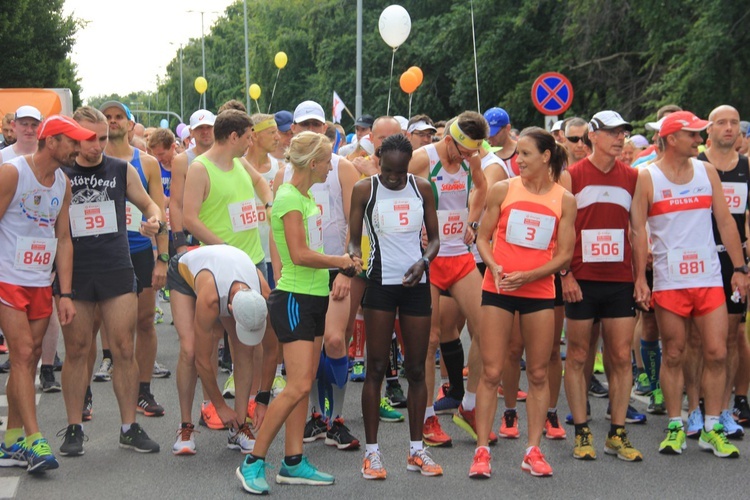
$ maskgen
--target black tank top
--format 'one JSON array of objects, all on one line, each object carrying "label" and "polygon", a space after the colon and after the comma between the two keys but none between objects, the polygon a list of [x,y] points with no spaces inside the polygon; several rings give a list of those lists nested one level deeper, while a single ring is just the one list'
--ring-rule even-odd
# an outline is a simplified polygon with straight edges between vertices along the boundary
[{"label": "black tank top", "polygon": [[71,181],[72,193],[71,205],[114,200],[117,223],[117,231],[112,233],[72,238],[74,251],[74,273],[101,272],[132,269],[127,234],[125,201],[127,184],[127,162],[103,155],[102,163],[93,167],[82,167],[77,164],[73,167],[61,167]]},{"label": "black tank top", "polygon": [[[717,170],[722,183],[744,183],[748,188],[750,192],[750,165],[747,157],[740,154],[737,164],[732,170],[725,171]],[[733,213],[732,216],[735,220],[740,237],[740,241],[743,243],[747,240],[745,229],[745,211],[747,208],[747,202],[743,208],[742,213]],[[712,225],[714,237],[717,245],[722,244],[721,237],[715,219],[712,215]],[[710,162],[705,153],[700,153],[697,158],[698,160]]]}]

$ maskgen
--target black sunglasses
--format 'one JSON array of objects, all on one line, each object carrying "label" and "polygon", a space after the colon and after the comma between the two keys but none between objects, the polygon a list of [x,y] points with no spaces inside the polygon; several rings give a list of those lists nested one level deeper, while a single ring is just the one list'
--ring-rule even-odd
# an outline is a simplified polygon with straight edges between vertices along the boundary
[{"label": "black sunglasses", "polygon": [[573,143],[577,143],[584,140],[584,136],[566,136],[566,139],[571,142]]}]

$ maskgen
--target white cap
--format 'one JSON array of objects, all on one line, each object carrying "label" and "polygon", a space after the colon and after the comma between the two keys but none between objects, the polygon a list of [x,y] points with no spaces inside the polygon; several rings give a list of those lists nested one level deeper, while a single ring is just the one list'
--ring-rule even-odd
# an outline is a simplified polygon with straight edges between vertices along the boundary
[{"label": "white cap", "polygon": [[253,346],[259,344],[263,338],[266,326],[267,308],[266,301],[257,291],[250,289],[237,291],[232,299],[232,314],[235,320],[238,339],[245,345]]},{"label": "white cap", "polygon": [[563,120],[559,120],[555,122],[550,130],[550,132],[553,132],[562,130],[562,128]]},{"label": "white cap", "polygon": [[419,120],[408,127],[407,132],[412,133],[416,131],[421,131],[430,130],[436,133],[437,129],[435,127],[423,120]]},{"label": "white cap", "polygon": [[188,138],[190,137],[191,133],[190,127],[184,127],[180,135],[180,140],[183,141]]},{"label": "white cap", "polygon": [[407,130],[408,126],[408,119],[402,116],[398,115],[393,117],[398,121],[400,125],[402,130]]},{"label": "white cap", "polygon": [[592,132],[600,130],[613,129],[618,127],[622,127],[631,132],[633,128],[631,124],[622,118],[620,114],[611,110],[607,110],[605,111],[601,111],[595,114],[589,123],[589,130]]},{"label": "white cap", "polygon": [[190,129],[192,130],[198,127],[203,126],[214,126],[215,121],[216,117],[212,112],[204,109],[200,109],[193,113],[190,118]]},{"label": "white cap", "polygon": [[304,101],[298,105],[295,109],[293,117],[294,123],[300,123],[312,119],[325,123],[325,114],[321,105],[313,101]]},{"label": "white cap", "polygon": [[369,155],[373,155],[375,151],[374,145],[368,135],[363,137],[359,140],[358,145]]},{"label": "white cap", "polygon": [[662,117],[661,119],[655,122],[647,122],[645,125],[646,130],[658,132],[661,128],[661,126],[665,118],[666,117]]},{"label": "white cap", "polygon": [[25,105],[18,108],[15,114],[14,120],[27,117],[33,118],[41,122],[42,121],[42,117],[41,113],[35,106]]}]

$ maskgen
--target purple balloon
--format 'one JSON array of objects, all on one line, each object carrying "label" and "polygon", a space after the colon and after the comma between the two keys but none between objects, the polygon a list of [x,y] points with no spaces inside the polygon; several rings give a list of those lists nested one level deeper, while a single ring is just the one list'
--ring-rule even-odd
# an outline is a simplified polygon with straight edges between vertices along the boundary
[{"label": "purple balloon", "polygon": [[180,137],[182,132],[186,126],[184,123],[181,123],[177,125],[176,130],[176,136],[179,137]]}]

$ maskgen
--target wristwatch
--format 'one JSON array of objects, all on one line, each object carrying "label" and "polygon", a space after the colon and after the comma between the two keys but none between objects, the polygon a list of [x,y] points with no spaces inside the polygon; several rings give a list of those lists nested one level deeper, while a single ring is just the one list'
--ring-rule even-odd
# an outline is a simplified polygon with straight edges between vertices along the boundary
[{"label": "wristwatch", "polygon": [[480,225],[480,223],[476,221],[469,223],[469,226],[472,230],[477,231]]},{"label": "wristwatch", "polygon": [[425,268],[425,270],[429,270],[430,264],[430,262],[429,258],[425,257],[423,257],[420,259],[424,262]]},{"label": "wristwatch", "polygon": [[560,276],[563,277],[570,273],[570,269],[563,269],[559,271]]},{"label": "wristwatch", "polygon": [[750,268],[746,265],[744,265],[740,267],[734,267],[733,272],[736,273],[740,273],[747,274],[750,272]]},{"label": "wristwatch", "polygon": [[166,263],[168,263],[170,259],[170,257],[168,253],[160,253],[157,258],[160,261]]},{"label": "wristwatch", "polygon": [[157,233],[158,234],[163,234],[167,233],[167,223],[163,221],[159,221],[159,229]]}]

